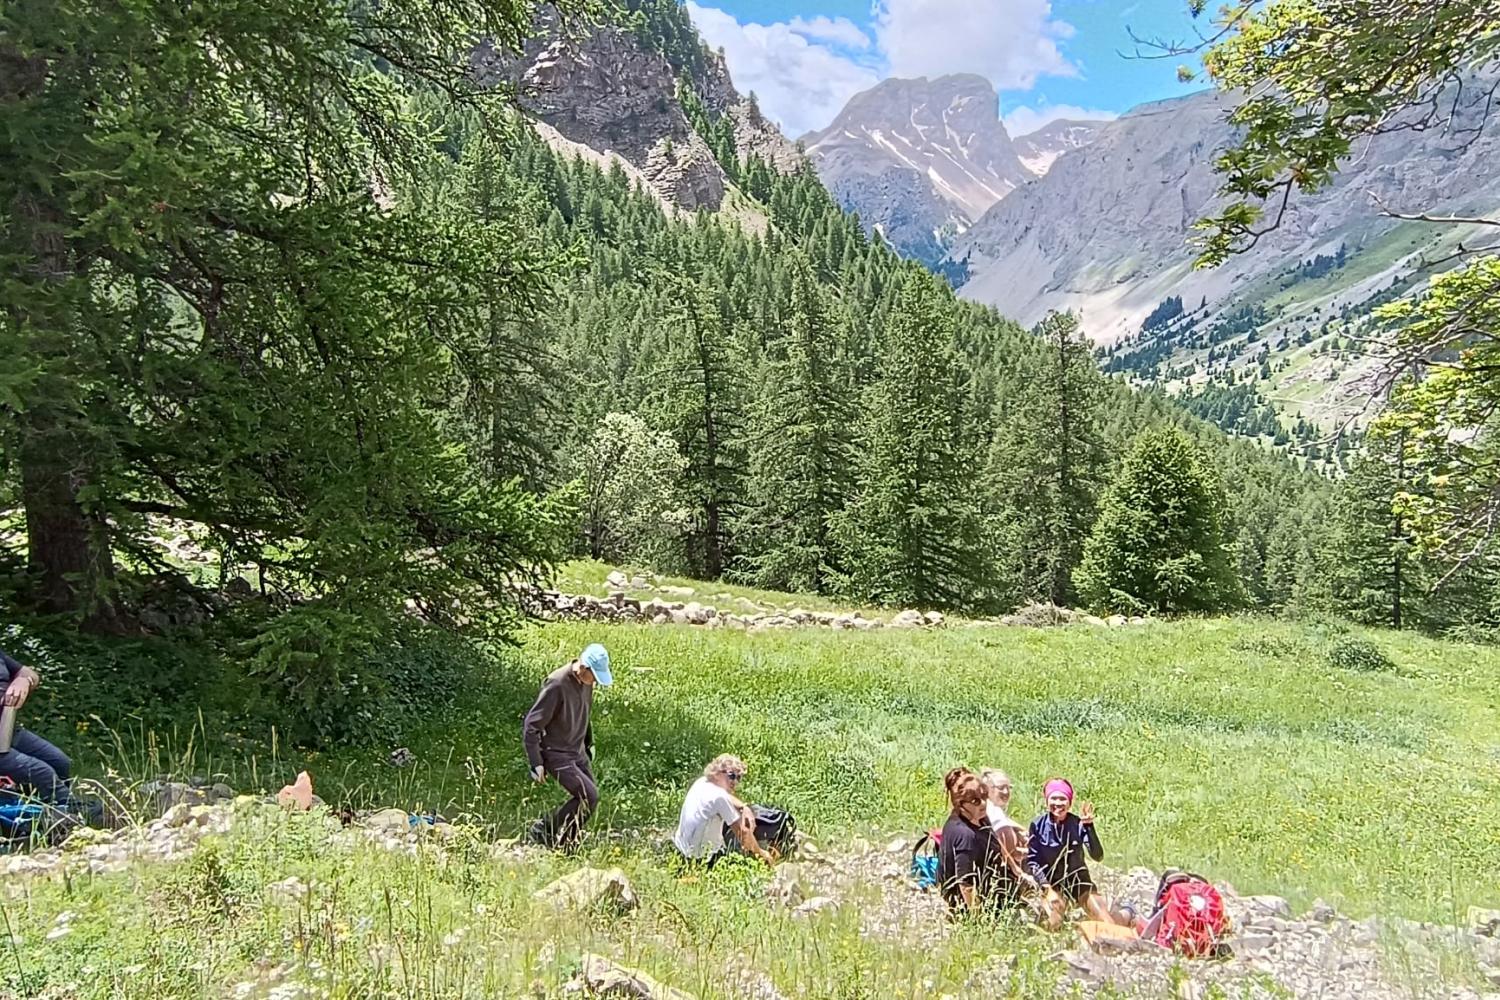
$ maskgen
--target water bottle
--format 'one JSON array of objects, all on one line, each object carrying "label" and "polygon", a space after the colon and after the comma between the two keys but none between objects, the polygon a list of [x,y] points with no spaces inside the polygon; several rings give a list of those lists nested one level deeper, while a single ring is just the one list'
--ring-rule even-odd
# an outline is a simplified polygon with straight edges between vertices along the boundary
[{"label": "water bottle", "polygon": [[15,706],[6,705],[0,712],[0,755],[7,754],[11,751],[16,724],[17,710]]}]

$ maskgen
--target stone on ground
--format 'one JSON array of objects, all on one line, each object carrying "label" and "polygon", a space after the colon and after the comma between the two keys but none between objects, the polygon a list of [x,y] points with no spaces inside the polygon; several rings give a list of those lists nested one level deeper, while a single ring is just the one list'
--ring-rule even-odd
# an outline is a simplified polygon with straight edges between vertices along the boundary
[{"label": "stone on ground", "polygon": [[591,910],[600,909],[620,914],[633,910],[638,904],[638,899],[632,884],[621,868],[612,868],[607,870],[585,867],[548,885],[534,894],[535,899],[561,909]]},{"label": "stone on ground", "polygon": [[593,996],[639,1000],[694,1000],[693,995],[661,983],[643,972],[617,964],[599,955],[586,953],[582,956],[579,974],[582,985]]}]

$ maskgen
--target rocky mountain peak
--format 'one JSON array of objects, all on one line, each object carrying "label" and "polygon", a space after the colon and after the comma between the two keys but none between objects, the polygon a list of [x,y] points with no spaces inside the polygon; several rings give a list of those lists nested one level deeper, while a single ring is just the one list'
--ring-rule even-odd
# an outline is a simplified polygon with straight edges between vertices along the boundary
[{"label": "rocky mountain peak", "polygon": [[[616,163],[669,206],[690,211],[720,209],[730,183],[713,150],[693,126],[678,94],[679,78],[665,54],[643,45],[638,34],[609,20],[582,32],[564,25],[554,9],[544,5],[538,14],[537,30],[520,53],[502,52],[485,43],[476,50],[472,60],[477,77],[487,83],[513,86],[519,104],[548,143],[570,155],[579,155],[604,165]],[[733,124],[735,151],[741,161],[756,155],[781,172],[796,171],[806,159],[787,139],[735,90],[722,57],[705,52],[705,72],[691,84],[699,99],[712,115],[725,115]]]},{"label": "rocky mountain peak", "polygon": [[989,80],[976,74],[955,74],[935,78],[887,79],[854,97],[828,127],[802,139],[825,184],[846,208],[857,213],[870,229],[878,230],[900,254],[935,265],[951,242],[1006,196],[1044,173],[1065,150],[1085,144],[1093,135],[1089,128],[1049,129],[1023,148],[1014,143],[1001,120],[998,94]]},{"label": "rocky mountain peak", "polygon": [[1019,158],[1024,168],[1037,177],[1045,176],[1060,157],[1066,153],[1091,144],[1098,136],[1101,129],[1107,122],[1059,119],[1049,123],[1037,130],[1015,138],[1014,145]]}]

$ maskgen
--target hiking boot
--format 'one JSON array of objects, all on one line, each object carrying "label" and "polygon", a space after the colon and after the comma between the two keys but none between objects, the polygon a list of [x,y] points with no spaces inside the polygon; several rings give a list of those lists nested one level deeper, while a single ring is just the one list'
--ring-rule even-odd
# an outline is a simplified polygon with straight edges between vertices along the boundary
[{"label": "hiking boot", "polygon": [[551,848],[555,844],[544,819],[536,819],[528,828],[523,838],[523,842],[532,845]]}]

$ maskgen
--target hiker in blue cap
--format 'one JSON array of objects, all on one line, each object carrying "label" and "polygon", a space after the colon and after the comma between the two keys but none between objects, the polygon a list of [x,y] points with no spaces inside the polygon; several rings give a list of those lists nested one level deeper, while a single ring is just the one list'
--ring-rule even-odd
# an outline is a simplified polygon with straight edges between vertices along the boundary
[{"label": "hiker in blue cap", "polygon": [[591,644],[573,662],[549,674],[523,724],[523,741],[532,779],[541,784],[551,775],[569,795],[569,799],[553,812],[535,821],[529,832],[530,841],[566,848],[575,846],[588,819],[598,805],[598,791],[591,767],[593,752],[591,713],[594,685],[608,687],[612,682],[608,652],[601,644]]}]

